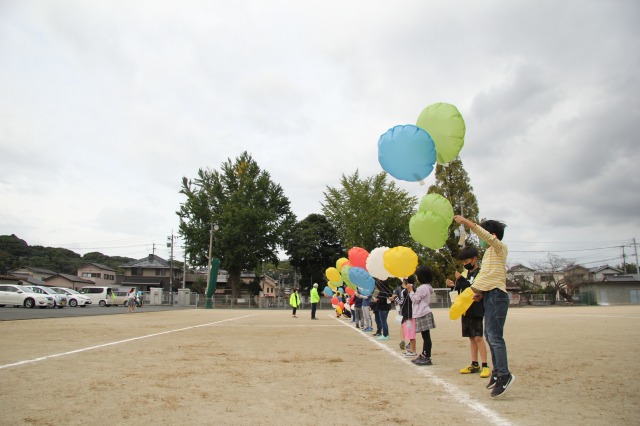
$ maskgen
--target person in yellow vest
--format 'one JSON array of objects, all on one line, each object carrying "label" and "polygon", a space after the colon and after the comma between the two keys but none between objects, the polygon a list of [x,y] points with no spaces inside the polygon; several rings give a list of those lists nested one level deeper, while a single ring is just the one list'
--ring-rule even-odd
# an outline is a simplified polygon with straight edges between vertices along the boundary
[{"label": "person in yellow vest", "polygon": [[299,308],[301,303],[300,300],[300,296],[296,287],[290,297],[290,305],[292,306],[293,310],[292,316],[293,318],[297,318],[296,313],[297,309]]},{"label": "person in yellow vest", "polygon": [[314,283],[310,293],[311,311],[311,319],[313,320],[317,320],[316,316],[316,312],[319,301],[320,301],[320,297],[318,293],[318,284]]}]

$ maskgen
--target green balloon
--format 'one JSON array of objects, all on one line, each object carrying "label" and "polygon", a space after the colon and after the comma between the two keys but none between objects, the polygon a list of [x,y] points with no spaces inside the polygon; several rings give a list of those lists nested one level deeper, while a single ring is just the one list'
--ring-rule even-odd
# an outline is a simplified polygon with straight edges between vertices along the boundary
[{"label": "green balloon", "polygon": [[432,211],[418,211],[410,220],[409,225],[410,233],[413,239],[424,246],[436,250],[444,246],[447,240],[449,226],[445,219],[437,213]]},{"label": "green balloon", "polygon": [[348,274],[351,267],[350,265],[344,265],[341,270],[341,276],[344,283],[350,288],[357,290],[357,286],[351,282],[349,278],[349,274]]},{"label": "green balloon", "polygon": [[451,204],[448,199],[441,195],[436,193],[430,193],[423,197],[420,202],[419,206],[418,211],[423,211],[425,212],[432,211],[438,214],[444,218],[448,226],[452,223],[453,219],[453,208]]},{"label": "green balloon", "polygon": [[428,132],[434,141],[436,150],[438,164],[445,164],[455,159],[458,155],[464,144],[464,138],[466,129],[464,120],[457,108],[453,105],[445,103],[435,103],[425,108],[420,114],[417,121],[417,126]]}]

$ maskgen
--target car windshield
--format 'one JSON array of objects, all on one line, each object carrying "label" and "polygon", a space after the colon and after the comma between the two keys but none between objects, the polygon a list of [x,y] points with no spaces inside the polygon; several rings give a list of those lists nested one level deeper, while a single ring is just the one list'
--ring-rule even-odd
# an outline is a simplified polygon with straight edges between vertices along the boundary
[{"label": "car windshield", "polygon": [[49,294],[56,294],[56,292],[49,288],[43,287],[38,287],[41,289],[46,293]]},{"label": "car windshield", "polygon": [[56,288],[52,288],[51,290],[58,294],[64,295],[68,295],[67,294],[63,289]]},{"label": "car windshield", "polygon": [[31,293],[35,293],[35,291],[30,288],[26,286],[16,286],[20,289],[25,292]]},{"label": "car windshield", "polygon": [[76,291],[77,290],[70,289],[66,289],[65,291],[69,294],[82,294]]}]

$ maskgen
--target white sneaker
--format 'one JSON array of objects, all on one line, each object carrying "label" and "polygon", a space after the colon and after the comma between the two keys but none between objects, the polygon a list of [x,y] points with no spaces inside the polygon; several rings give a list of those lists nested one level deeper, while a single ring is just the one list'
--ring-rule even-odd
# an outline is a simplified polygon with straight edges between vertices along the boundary
[{"label": "white sneaker", "polygon": [[401,354],[405,357],[414,357],[418,355],[418,354],[410,350],[407,351]]}]

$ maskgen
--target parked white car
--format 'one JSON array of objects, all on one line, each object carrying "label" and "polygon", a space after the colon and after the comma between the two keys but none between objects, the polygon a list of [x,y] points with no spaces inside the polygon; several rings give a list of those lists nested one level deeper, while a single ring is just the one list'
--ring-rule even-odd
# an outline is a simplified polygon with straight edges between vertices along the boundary
[{"label": "parked white car", "polygon": [[32,308],[36,306],[41,308],[52,307],[54,306],[54,300],[52,296],[36,293],[27,287],[11,284],[0,284],[0,307],[3,307],[7,305],[16,306],[23,306],[26,308]]},{"label": "parked white car", "polygon": [[67,295],[57,293],[56,291],[48,287],[35,285],[31,285],[27,286],[24,286],[30,288],[33,292],[46,295],[53,297],[54,301],[54,308],[56,307],[61,309],[67,306]]},{"label": "parked white car", "polygon": [[90,298],[80,293],[73,289],[62,287],[52,287],[50,288],[60,294],[66,294],[68,301],[68,306],[73,307],[79,306],[81,307],[85,307],[92,304],[92,302]]}]

